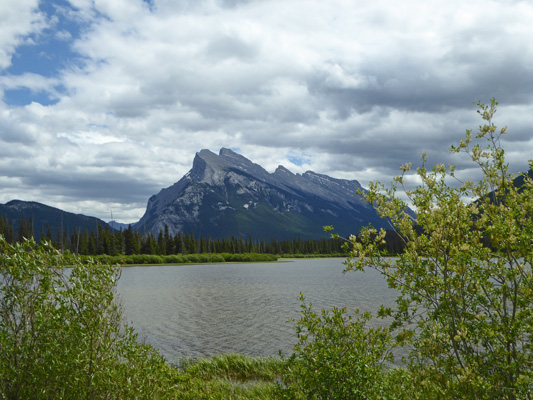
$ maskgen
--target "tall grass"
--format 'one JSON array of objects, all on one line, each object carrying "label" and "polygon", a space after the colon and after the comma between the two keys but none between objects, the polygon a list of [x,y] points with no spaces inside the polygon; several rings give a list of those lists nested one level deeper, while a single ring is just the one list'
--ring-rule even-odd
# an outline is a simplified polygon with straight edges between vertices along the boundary
[{"label": "tall grass", "polygon": [[252,357],[241,354],[223,354],[207,358],[193,359],[183,359],[180,364],[179,368],[185,372],[197,377],[208,379],[215,377],[241,381],[254,380],[259,380],[272,381],[278,376],[282,369],[283,363],[279,358],[271,357]]},{"label": "tall grass", "polygon": [[214,396],[220,396],[225,399],[248,399],[269,400],[275,398],[276,388],[276,381],[282,372],[283,366],[282,360],[274,357],[252,357],[240,354],[224,354],[208,358],[192,359],[182,359],[179,368],[182,373],[204,382],[203,394],[209,393]]}]

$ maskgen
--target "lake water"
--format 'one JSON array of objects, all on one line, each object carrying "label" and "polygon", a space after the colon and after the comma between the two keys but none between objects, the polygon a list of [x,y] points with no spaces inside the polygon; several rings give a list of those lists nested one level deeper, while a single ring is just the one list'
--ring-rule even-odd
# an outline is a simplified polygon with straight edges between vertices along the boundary
[{"label": "lake water", "polygon": [[277,356],[280,350],[285,354],[289,354],[296,338],[290,318],[298,319],[300,311],[299,295],[301,291],[317,311],[323,308],[341,307],[345,306],[352,310],[358,308],[362,311],[376,311],[381,304],[392,305],[397,294],[387,286],[381,275],[375,271],[342,273],[344,266],[341,259],[298,259],[285,262],[269,263],[258,263],[183,265],[128,267],[122,269],[122,274],[117,286],[127,321],[131,323],[139,334],[140,339],[158,349],[171,362],[178,362],[181,357],[199,357],[232,352],[258,356]]}]

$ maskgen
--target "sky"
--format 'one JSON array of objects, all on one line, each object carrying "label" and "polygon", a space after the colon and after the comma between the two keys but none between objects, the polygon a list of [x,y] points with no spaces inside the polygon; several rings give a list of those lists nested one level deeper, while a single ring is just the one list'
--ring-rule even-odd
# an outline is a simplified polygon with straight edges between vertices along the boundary
[{"label": "sky", "polygon": [[474,102],[488,103],[492,97],[500,103],[494,124],[509,127],[502,141],[512,171],[526,171],[533,148],[533,3],[529,1],[449,0],[160,0],[1,0],[0,11],[0,204],[15,199],[39,202],[73,212],[126,223],[138,221],[144,213],[148,198],[179,180],[191,168],[195,153],[207,148],[216,153],[223,147],[231,148],[271,172],[280,164],[297,174],[310,170],[338,178],[358,180],[364,187],[376,180],[388,184],[404,162],[419,166],[421,153],[427,151],[430,163],[457,164],[458,174],[474,178],[478,172],[462,155],[451,155],[447,149],[481,124]]}]

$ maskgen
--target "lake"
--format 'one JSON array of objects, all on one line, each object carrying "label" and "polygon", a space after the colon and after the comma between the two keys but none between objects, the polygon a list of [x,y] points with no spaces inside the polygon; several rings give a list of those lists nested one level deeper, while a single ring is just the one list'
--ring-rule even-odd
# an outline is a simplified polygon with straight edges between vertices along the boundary
[{"label": "lake", "polygon": [[342,273],[344,259],[296,259],[274,263],[256,263],[177,265],[126,267],[122,269],[122,274],[117,286],[126,319],[137,331],[141,340],[157,348],[169,362],[178,362],[180,358],[210,356],[222,353],[239,353],[255,356],[277,356],[280,350],[285,354],[289,354],[296,339],[293,327],[295,322],[288,322],[289,318],[299,319],[300,308],[299,295],[301,291],[317,311],[323,308],[341,307],[346,306],[350,310],[358,308],[362,311],[376,311],[381,304],[392,305],[398,293],[388,288],[382,276],[376,271]]}]

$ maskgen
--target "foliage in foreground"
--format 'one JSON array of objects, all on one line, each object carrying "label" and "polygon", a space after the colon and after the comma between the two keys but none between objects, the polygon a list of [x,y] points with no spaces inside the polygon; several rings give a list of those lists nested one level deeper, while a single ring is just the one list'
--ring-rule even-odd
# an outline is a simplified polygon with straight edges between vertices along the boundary
[{"label": "foliage in foreground", "polygon": [[[531,399],[533,395],[533,250],[533,182],[527,178],[518,190],[514,185],[498,139],[505,129],[498,131],[492,122],[497,104],[493,101],[489,106],[479,105],[484,122],[475,139],[487,140],[488,146],[474,145],[471,131],[453,152],[465,152],[481,169],[484,178],[478,183],[465,182],[458,188],[450,187],[447,180],[453,176],[453,167],[435,166],[429,172],[423,164],[417,171],[422,184],[407,194],[417,209],[418,217],[416,224],[405,212],[406,204],[398,197],[396,185],[388,189],[380,184],[372,184],[365,196],[393,225],[407,248],[395,262],[383,257],[382,242],[385,233],[369,228],[350,238],[352,257],[348,261],[348,271],[373,267],[385,274],[390,287],[400,290],[396,309],[381,309],[377,316],[394,318],[388,329],[366,328],[370,316],[366,314],[349,317],[344,310],[332,310],[319,315],[303,303],[302,318],[296,326],[298,340],[294,355],[285,360],[279,376],[281,381],[276,387],[277,364],[263,366],[260,361],[231,356],[185,363],[181,371],[166,364],[160,355],[150,347],[137,344],[132,329],[123,325],[113,292],[118,270],[107,265],[82,262],[79,258],[62,254],[47,245],[39,246],[30,241],[13,246],[0,239],[0,397],[8,399],[82,398],[205,399],[338,399],[342,398],[397,399]],[[386,370],[383,366],[391,346],[405,345],[411,350],[404,368]],[[395,179],[396,184],[404,184],[402,176]],[[470,204],[465,199],[479,199]]]},{"label": "foliage in foreground", "polygon": [[203,382],[203,388],[201,393],[216,393],[224,399],[254,399],[276,399],[276,382],[283,369],[283,362],[278,358],[267,357],[263,358],[256,358],[239,354],[225,354],[207,358],[183,360],[180,369],[185,373]]},{"label": "foliage in foreground", "polygon": [[[498,104],[492,100],[490,105],[478,104],[483,123],[475,137],[470,130],[459,145],[451,148],[453,153],[465,153],[481,171],[482,179],[476,184],[466,180],[458,187],[449,186],[450,178],[455,178],[453,166],[436,165],[429,171],[424,164],[416,170],[421,185],[405,192],[417,210],[417,224],[404,212],[406,205],[399,197],[396,184],[404,185],[404,174],[410,170],[410,164],[402,167],[403,174],[395,179],[395,184],[389,189],[378,183],[372,185],[364,196],[369,203],[375,204],[381,216],[388,218],[406,244],[406,250],[394,261],[383,257],[378,248],[384,233],[369,228],[350,238],[353,250],[347,269],[360,270],[370,267],[381,271],[387,278],[389,286],[400,291],[396,310],[382,310],[382,314],[395,317],[392,328],[403,328],[396,337],[398,342],[413,347],[408,362],[409,369],[430,382],[447,398],[496,398],[500,399],[531,398],[533,390],[533,271],[533,182],[527,176],[519,189],[513,183],[514,175],[509,172],[500,139],[507,129],[498,129],[492,121]],[[462,199],[478,199],[469,203]]]},{"label": "foliage in foreground", "polygon": [[313,311],[312,305],[307,306],[302,294],[302,317],[295,327],[298,341],[291,356],[285,360],[285,369],[279,389],[279,397],[283,399],[368,399],[379,394],[383,386],[384,370],[383,366],[385,361],[390,359],[391,338],[387,329],[379,328],[368,328],[367,325],[371,318],[369,313],[358,314],[354,317],[347,315],[346,309],[323,310],[320,315]]},{"label": "foliage in foreground", "polygon": [[302,295],[302,316],[295,326],[298,341],[291,356],[282,359],[281,375],[273,398],[285,400],[335,400],[339,399],[410,400],[445,399],[451,397],[446,397],[436,384],[424,376],[406,368],[394,367],[390,364],[394,347],[394,339],[389,329],[385,327],[369,327],[372,323],[370,313],[360,314],[357,310],[353,315],[349,315],[346,309],[322,310],[320,314],[313,311],[312,305],[307,305]]},{"label": "foliage in foreground", "polygon": [[274,377],[280,367],[279,359],[254,359],[246,356],[228,355],[206,360],[189,361],[180,369],[170,366],[158,352],[148,345],[139,344],[132,328],[123,323],[122,314],[115,295],[115,286],[119,273],[118,267],[82,259],[76,256],[61,253],[48,244],[38,245],[33,241],[28,240],[18,244],[9,244],[0,235],[0,399],[247,399],[272,399],[275,387]]},{"label": "foliage in foreground", "polygon": [[[382,246],[385,233],[370,227],[349,238],[351,255],[347,262],[347,270],[363,271],[367,268],[375,268],[385,276],[389,286],[400,291],[395,309],[381,308],[377,315],[390,320],[389,330],[380,331],[364,328],[365,319],[345,320],[341,311],[335,310],[318,315],[304,305],[303,316],[296,326],[298,341],[294,355],[288,359],[284,386],[280,388],[282,395],[289,399],[385,398],[400,399],[531,399],[533,395],[533,181],[525,175],[521,188],[514,185],[514,175],[509,172],[500,139],[507,129],[498,130],[492,121],[498,105],[493,99],[490,105],[478,104],[480,114],[484,121],[475,137],[469,130],[459,145],[450,149],[455,153],[464,153],[481,169],[482,179],[476,184],[468,181],[455,188],[448,183],[455,178],[453,166],[438,165],[428,170],[424,164],[416,170],[421,185],[405,192],[418,212],[416,222],[406,212],[407,205],[398,193],[397,185],[404,187],[404,176],[410,169],[410,164],[402,167],[402,176],[396,177],[390,189],[379,183],[371,183],[368,192],[360,194],[388,220],[404,243],[405,251],[394,260],[383,256]],[[409,353],[403,368],[382,370],[379,362],[389,346],[403,346]],[[368,343],[360,348],[356,343]]]},{"label": "foliage in foreground", "polygon": [[32,240],[11,246],[0,236],[0,398],[11,399],[65,399],[148,398],[169,397],[171,390],[182,380],[157,352],[148,346],[138,344],[133,330],[122,323],[121,311],[114,299],[114,288],[118,273],[117,268],[101,264],[85,265],[79,258],[65,256],[47,244],[38,247]]}]

